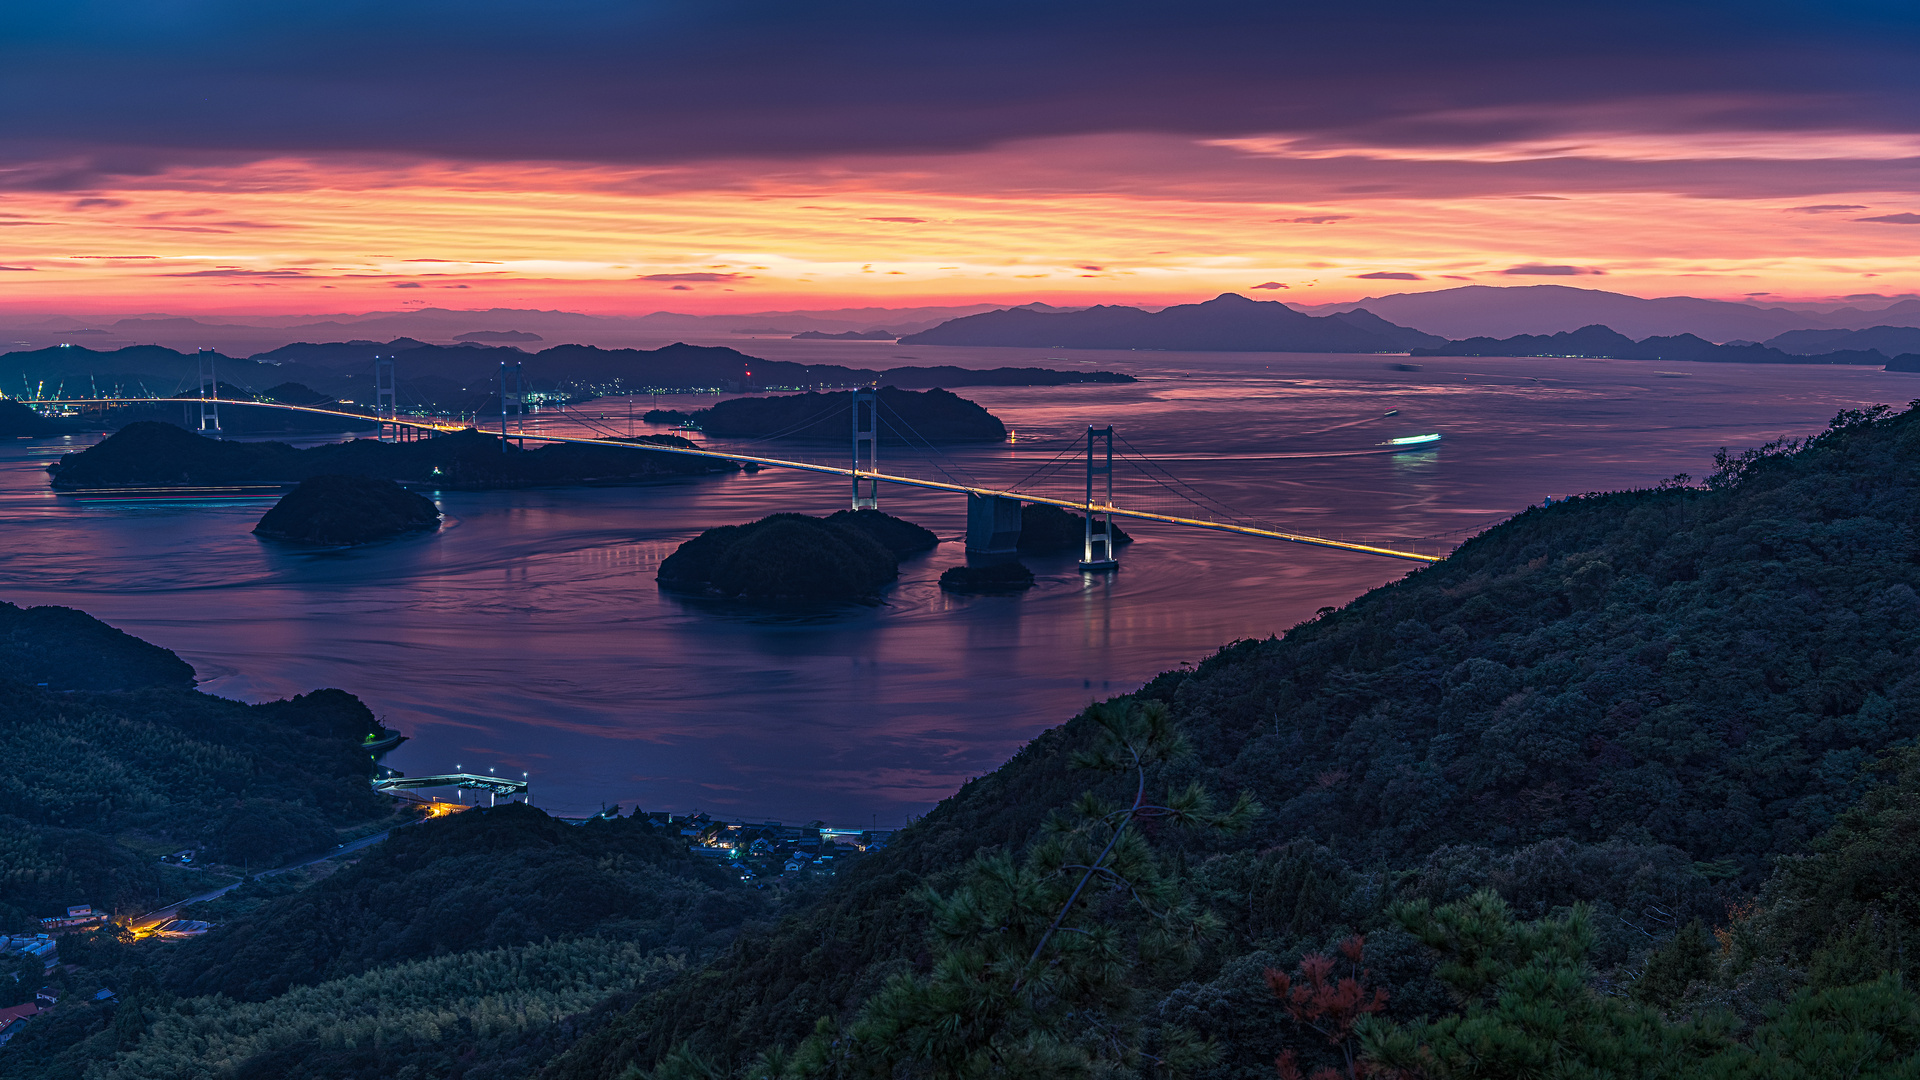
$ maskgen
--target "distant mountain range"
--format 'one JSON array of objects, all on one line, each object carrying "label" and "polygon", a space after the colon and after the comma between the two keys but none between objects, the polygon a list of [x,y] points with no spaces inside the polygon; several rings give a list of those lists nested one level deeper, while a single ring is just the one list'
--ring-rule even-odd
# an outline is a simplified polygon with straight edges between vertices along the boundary
[{"label": "distant mountain range", "polygon": [[1597,290],[1555,285],[1500,287],[1475,285],[1427,292],[1395,294],[1339,304],[1291,305],[1304,313],[1327,316],[1361,308],[1386,320],[1452,339],[1486,336],[1502,338],[1518,334],[1550,334],[1601,323],[1631,337],[1692,334],[1717,343],[1738,340],[1761,341],[1792,331],[1815,329],[1861,329],[1877,326],[1920,326],[1920,298],[1898,299],[1880,308],[1843,307],[1822,312],[1680,296],[1650,299]]},{"label": "distant mountain range", "polygon": [[1691,334],[1650,336],[1638,341],[1602,325],[1590,325],[1575,331],[1544,335],[1517,335],[1503,339],[1477,337],[1411,350],[1412,356],[1595,357],[1641,360],[1741,363],[1887,365],[1890,357],[1881,351],[1852,349],[1813,354],[1796,354],[1759,344],[1716,344]]},{"label": "distant mountain range", "polygon": [[1257,301],[1230,292],[1203,303],[1169,307],[1155,312],[1135,307],[1100,305],[1076,311],[1041,311],[1025,308],[1004,309],[955,319],[900,339],[901,345],[998,346],[1081,349],[1205,351],[1273,351],[1347,353],[1401,352],[1414,347],[1442,344],[1442,338],[1393,324],[1364,309],[1315,318],[1274,301]]},{"label": "distant mountain range", "polygon": [[[293,344],[245,358],[213,354],[218,380],[257,393],[276,388],[275,398],[301,404],[292,396],[304,392],[365,403],[373,397],[372,360],[377,356],[395,356],[401,401],[466,412],[498,406],[500,364],[518,363],[529,389],[563,391],[578,397],[622,392],[831,388],[875,384],[911,389],[1133,382],[1133,377],[1115,372],[1011,367],[977,370],[946,366],[871,369],[765,360],[730,348],[675,343],[655,350],[605,349],[583,345],[558,345],[533,354],[512,347],[471,344],[444,346],[403,338],[382,343],[368,340]],[[106,351],[66,345],[0,355],[0,386],[14,396],[172,396],[196,384],[199,360],[195,354],[149,345]]]},{"label": "distant mountain range", "polygon": [[1789,331],[1761,343],[1790,354],[1815,354],[1846,350],[1874,350],[1890,356],[1906,353],[1920,353],[1920,327],[1879,325],[1859,330],[1805,330]]},{"label": "distant mountain range", "polygon": [[973,344],[1126,349],[1397,351],[1482,336],[1502,339],[1519,334],[1549,334],[1602,324],[1634,339],[1690,334],[1715,343],[1758,343],[1799,355],[1872,348],[1891,355],[1915,349],[1911,332],[1920,328],[1920,297],[1857,297],[1852,303],[1763,305],[1680,296],[1652,299],[1558,285],[1472,286],[1322,305],[1262,303],[1232,294],[1210,301],[1158,309],[1135,306],[1058,307],[1045,304],[767,311],[728,315],[696,315],[661,311],[635,317],[532,309],[453,310],[440,308],[347,314],[191,318],[153,312],[97,321],[59,315],[0,315],[0,345],[29,350],[61,343],[107,350],[134,344],[154,344],[182,350],[211,347],[231,356],[249,356],[299,342],[390,341],[403,338],[432,344],[552,342],[615,348],[656,348],[678,340],[715,344],[759,338],[810,338],[822,348],[842,344],[865,351],[897,332],[908,345]]}]

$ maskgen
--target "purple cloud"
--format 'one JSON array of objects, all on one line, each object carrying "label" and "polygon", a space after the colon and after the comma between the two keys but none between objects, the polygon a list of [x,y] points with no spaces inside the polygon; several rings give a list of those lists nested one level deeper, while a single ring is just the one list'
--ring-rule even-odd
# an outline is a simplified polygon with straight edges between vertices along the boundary
[{"label": "purple cloud", "polygon": [[1893,214],[1859,218],[1853,220],[1865,222],[1906,225],[1920,225],[1920,214],[1907,212]]},{"label": "purple cloud", "polygon": [[1288,289],[1288,285],[1283,283],[1272,281],[1262,283],[1250,287],[1256,290],[1265,290]]},{"label": "purple cloud", "polygon": [[1813,214],[1862,210],[1868,208],[1862,205],[1840,204],[1814,204],[1787,208],[1786,212]]},{"label": "purple cloud", "polygon": [[1357,279],[1366,280],[1405,280],[1414,281],[1425,280],[1421,275],[1408,272],[1371,272],[1351,276]]},{"label": "purple cloud", "polygon": [[732,273],[700,272],[689,272],[685,273],[665,273],[639,276],[636,280],[662,282],[694,282],[698,283],[725,282],[752,280],[752,276]]},{"label": "purple cloud", "polygon": [[1522,264],[1499,271],[1503,275],[1533,276],[1559,276],[1604,275],[1606,271],[1595,268],[1585,268],[1567,265]]},{"label": "purple cloud", "polygon": [[234,278],[309,278],[318,276],[294,269],[254,270],[229,267],[209,270],[168,273],[161,276],[187,278],[217,277]]},{"label": "purple cloud", "polygon": [[1354,215],[1340,214],[1327,214],[1284,219],[1274,219],[1279,223],[1329,224],[1351,219]]}]

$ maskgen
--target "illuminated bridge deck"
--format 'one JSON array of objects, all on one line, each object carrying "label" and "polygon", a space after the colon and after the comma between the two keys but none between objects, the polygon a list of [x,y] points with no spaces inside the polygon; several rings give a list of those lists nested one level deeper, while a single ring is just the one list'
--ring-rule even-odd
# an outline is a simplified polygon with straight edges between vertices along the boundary
[{"label": "illuminated bridge deck", "polygon": [[[992,488],[734,452],[592,438],[528,433],[510,435],[510,439],[598,446],[628,447],[648,451],[731,461],[947,492],[1012,499],[1073,510],[1271,539],[1300,545],[1424,563],[1437,563],[1446,557],[1285,531],[1237,522],[1185,517],[1123,507]],[[204,400],[215,404],[277,409],[351,419],[367,425],[383,422],[382,418],[363,413],[277,403],[218,398],[176,397],[172,398],[107,398],[23,400],[26,405],[90,406],[173,403],[198,404]],[[384,423],[439,434],[469,429],[474,424],[385,417]]]}]

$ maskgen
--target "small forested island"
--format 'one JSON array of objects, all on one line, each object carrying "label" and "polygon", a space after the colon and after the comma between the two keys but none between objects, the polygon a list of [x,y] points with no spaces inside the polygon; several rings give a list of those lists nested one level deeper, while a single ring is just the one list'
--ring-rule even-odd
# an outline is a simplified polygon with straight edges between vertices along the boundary
[{"label": "small forested island", "polygon": [[525,451],[510,442],[503,452],[500,437],[468,429],[414,442],[387,443],[368,439],[297,449],[285,443],[222,441],[198,435],[170,423],[147,421],[130,424],[92,447],[59,458],[48,467],[53,487],[60,490],[144,486],[195,486],[292,482],[323,474],[355,474],[446,489],[482,489],[593,482],[619,482],[738,470],[738,464],[718,459],[646,451],[632,446],[661,445],[693,448],[692,443],[669,434],[605,440],[606,445],[552,444]]},{"label": "small forested island", "polygon": [[433,501],[386,479],[348,474],[325,474],[307,478],[265,513],[253,531],[258,535],[273,539],[332,546],[354,545],[439,528],[441,516]]},{"label": "small forested island", "polygon": [[[1020,551],[1036,554],[1083,550],[1086,538],[1086,520],[1084,516],[1049,504],[1028,503],[1022,506],[1021,534],[1017,546]],[[1116,548],[1134,541],[1116,522],[1095,521],[1093,534],[1099,537],[1110,524],[1113,533],[1112,542]]]},{"label": "small forested island", "polygon": [[1031,570],[1016,560],[979,566],[959,565],[944,570],[939,579],[939,585],[943,590],[959,593],[1006,593],[1022,591],[1033,587],[1036,581]]},{"label": "small forested island", "polygon": [[794,340],[837,340],[860,341],[893,341],[900,335],[883,329],[865,331],[845,331],[833,333],[818,331],[805,331],[792,335]]},{"label": "small forested island", "polygon": [[750,600],[872,600],[898,576],[899,558],[939,542],[929,531],[875,510],[843,511],[824,519],[798,514],[778,514],[744,525],[713,528],[680,545],[662,564],[656,576],[661,586],[679,591]]},{"label": "small forested island", "polygon": [[[851,434],[852,391],[731,399],[692,413],[658,410],[647,413],[649,422],[693,425],[712,436],[723,438],[775,438],[799,441],[847,441]],[[1003,441],[1007,433],[1004,424],[980,405],[939,388],[919,392],[884,386],[876,392],[879,403],[877,429],[885,441],[917,444]]]}]

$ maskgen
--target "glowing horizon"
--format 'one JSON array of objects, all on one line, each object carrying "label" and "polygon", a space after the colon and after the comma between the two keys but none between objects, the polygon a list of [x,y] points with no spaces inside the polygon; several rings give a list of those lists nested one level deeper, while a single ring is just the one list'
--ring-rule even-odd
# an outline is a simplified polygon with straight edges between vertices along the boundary
[{"label": "glowing horizon", "polygon": [[[1845,187],[1869,164],[1906,166],[1881,138],[1862,138],[1853,157],[1831,133],[1820,133],[1795,160],[1785,138],[1767,140],[1769,184],[1743,178],[1755,158],[1675,158],[1673,144],[1623,138],[1566,151],[1471,162],[1467,176],[1453,155],[1343,153],[1129,135],[1039,140],[965,154],[774,162],[745,160],[643,168],[564,163],[470,163],[308,157],[174,168],[81,191],[0,193],[0,305],[10,309],[248,314],[424,307],[557,307],[603,314],[993,303],[1182,303],[1229,291],[1311,304],[1469,284],[1563,283],[1647,296],[1809,300],[1920,290],[1912,249],[1920,202],[1893,185]],[[1359,193],[1349,181],[1367,175],[1389,181]]]}]

